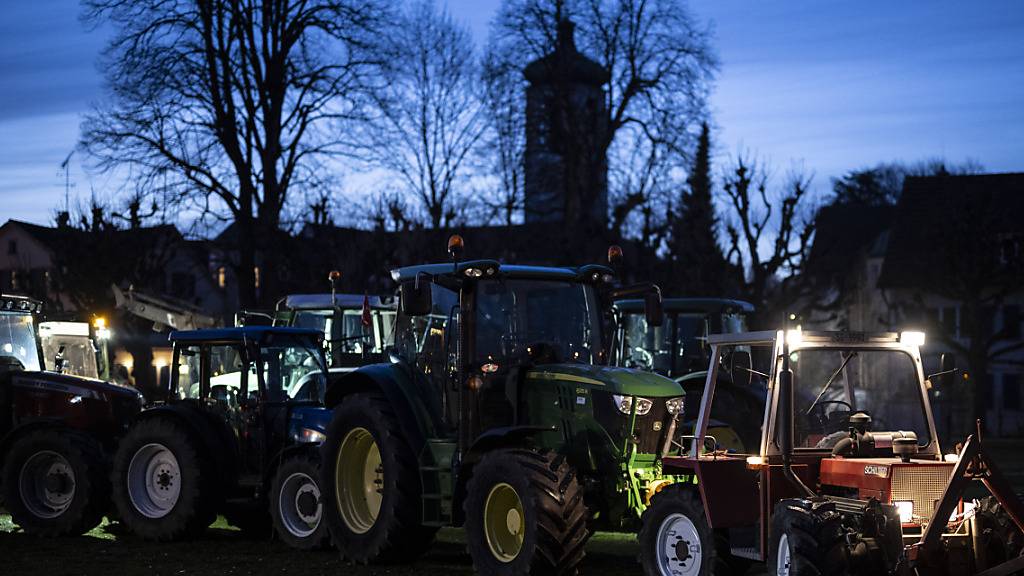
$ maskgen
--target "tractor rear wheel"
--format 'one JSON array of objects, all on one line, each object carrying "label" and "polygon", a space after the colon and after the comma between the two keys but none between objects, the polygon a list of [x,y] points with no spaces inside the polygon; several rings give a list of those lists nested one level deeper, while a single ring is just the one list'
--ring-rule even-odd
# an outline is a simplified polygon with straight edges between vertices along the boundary
[{"label": "tractor rear wheel", "polygon": [[1024,536],[1008,514],[995,497],[989,496],[979,500],[974,520],[974,525],[977,532],[980,549],[975,550],[975,569],[979,571],[987,569],[1024,554]]},{"label": "tractor rear wheel", "polygon": [[321,450],[320,487],[325,505],[323,510],[333,542],[346,560],[362,563],[410,561],[425,552],[433,541],[437,529],[422,526],[421,490],[416,455],[399,433],[400,425],[386,398],[377,393],[359,393],[347,397],[336,407]]},{"label": "tractor rear wheel", "polygon": [[65,536],[85,533],[99,524],[109,503],[109,484],[106,477],[105,460],[101,447],[89,437],[69,431],[41,430],[27,435],[16,442],[8,454],[3,471],[3,500],[15,523],[28,533],[41,536]]},{"label": "tractor rear wheel", "polygon": [[216,517],[219,491],[214,483],[215,473],[213,466],[202,457],[191,434],[179,424],[166,418],[155,418],[138,422],[121,441],[114,460],[112,481],[114,501],[121,519],[133,533],[147,540],[168,541],[197,535],[210,525]]},{"label": "tractor rear wheel", "polygon": [[563,456],[551,451],[535,451],[523,449],[500,449],[487,454],[473,469],[464,504],[467,546],[477,573],[485,575],[516,576],[531,574],[576,574],[578,566],[584,556],[584,546],[589,537],[587,525],[588,514],[583,501],[583,494],[573,469]]},{"label": "tractor rear wheel", "polygon": [[272,483],[270,495],[270,513],[273,519],[274,531],[281,540],[291,547],[304,550],[319,549],[327,545],[329,538],[326,521],[323,520],[323,507],[318,478],[318,460],[312,456],[300,455],[285,460],[278,469]]},{"label": "tractor rear wheel", "polygon": [[747,569],[749,561],[731,556],[727,539],[724,534],[711,528],[707,521],[704,506],[695,486],[675,484],[666,487],[652,497],[651,503],[642,516],[639,536],[641,563],[646,576],[693,576],[742,574]]},{"label": "tractor rear wheel", "polygon": [[777,576],[841,576],[850,573],[844,544],[840,513],[836,512],[833,503],[800,499],[781,500],[776,506],[773,517],[768,559],[768,573]]}]

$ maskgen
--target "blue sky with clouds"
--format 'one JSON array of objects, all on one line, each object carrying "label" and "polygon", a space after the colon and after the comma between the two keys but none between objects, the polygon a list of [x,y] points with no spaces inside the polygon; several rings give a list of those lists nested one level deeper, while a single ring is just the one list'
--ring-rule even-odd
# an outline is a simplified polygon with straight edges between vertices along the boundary
[{"label": "blue sky with clouds", "polygon": [[[991,171],[1024,171],[1024,3],[1009,0],[884,2],[692,0],[689,6],[697,17],[713,22],[722,69],[711,101],[719,160],[748,149],[783,171],[795,163],[812,172],[819,190],[827,189],[830,177],[881,161],[944,157],[952,162],[974,159]],[[104,32],[88,31],[79,20],[78,0],[2,1],[0,23],[0,222],[12,217],[45,224],[63,201],[64,182],[59,165],[76,144],[80,117],[104,95],[96,61],[104,43]],[[447,0],[451,12],[469,26],[480,43],[485,40],[489,22],[501,0]],[[71,164],[72,196],[94,192],[102,198],[116,193],[117,180],[89,172],[77,153]]]}]

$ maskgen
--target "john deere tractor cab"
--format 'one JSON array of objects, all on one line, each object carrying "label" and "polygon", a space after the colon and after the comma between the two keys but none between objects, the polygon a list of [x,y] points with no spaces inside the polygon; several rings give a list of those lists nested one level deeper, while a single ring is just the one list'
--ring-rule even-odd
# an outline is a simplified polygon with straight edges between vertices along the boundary
[{"label": "john deere tractor cab", "polygon": [[109,509],[108,463],[118,438],[124,434],[130,421],[140,409],[141,399],[135,390],[97,380],[43,370],[34,317],[43,309],[41,303],[24,297],[0,295],[0,482],[0,503],[12,516],[15,523],[28,533],[47,536],[59,536],[83,533],[97,526]]},{"label": "john deere tractor cab", "polygon": [[[753,561],[767,561],[769,573],[783,575],[836,574],[1012,574],[1024,567],[1021,557],[1023,508],[975,435],[957,454],[942,454],[927,396],[931,381],[953,375],[952,366],[926,379],[919,350],[925,336],[919,332],[869,334],[812,332],[796,330],[710,336],[711,360],[695,433],[688,439],[686,453],[662,460],[666,473],[694,473],[699,486],[673,485],[658,493],[646,511],[640,536],[645,573],[662,575],[733,573]],[[723,373],[749,387],[766,383],[769,393],[760,418],[735,413],[731,404],[716,393]],[[726,450],[708,429],[715,419],[734,424],[745,450]],[[968,480],[981,479],[995,495],[978,503],[964,502],[961,496]]]},{"label": "john deere tractor cab", "polygon": [[140,537],[156,540],[171,540],[202,532],[221,512],[235,525],[256,535],[269,536],[271,519],[278,536],[295,547],[312,548],[325,543],[326,527],[322,522],[316,456],[330,413],[321,407],[327,372],[321,333],[312,330],[262,326],[172,332],[173,358],[166,401],[144,411],[121,442],[114,460],[114,500],[125,524]]},{"label": "john deere tractor cab", "polygon": [[675,417],[683,406],[680,385],[656,374],[608,366],[612,299],[617,295],[647,295],[655,324],[661,317],[657,288],[650,284],[617,288],[613,270],[607,266],[551,267],[509,265],[492,260],[458,261],[462,239],[456,236],[448,244],[456,262],[399,268],[393,272],[401,296],[391,363],[363,367],[331,383],[325,403],[335,411],[322,451],[322,482],[333,539],[345,558],[358,562],[393,561],[414,557],[428,547],[438,526],[464,525],[475,569],[482,574],[525,574],[531,569],[573,574],[591,529],[616,530],[635,526],[649,495],[674,478],[661,475],[658,458],[673,436]]}]

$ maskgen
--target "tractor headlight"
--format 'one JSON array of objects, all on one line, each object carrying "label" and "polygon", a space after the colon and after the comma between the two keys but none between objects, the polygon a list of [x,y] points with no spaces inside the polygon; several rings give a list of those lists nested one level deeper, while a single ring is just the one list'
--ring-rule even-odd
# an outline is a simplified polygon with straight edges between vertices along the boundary
[{"label": "tractor headlight", "polygon": [[619,395],[613,395],[613,399],[619,411],[623,414],[628,415],[632,413],[634,399],[636,403],[636,415],[643,416],[650,412],[653,405],[652,401],[648,399],[640,397],[625,396]]},{"label": "tractor headlight", "polygon": [[293,438],[296,442],[303,443],[319,444],[326,440],[326,435],[323,433],[317,430],[309,428],[302,428],[293,435]]},{"label": "tractor headlight", "polygon": [[898,513],[901,523],[913,523],[913,516],[914,506],[913,501],[895,501],[894,504]]},{"label": "tractor headlight", "polygon": [[679,414],[683,411],[684,405],[684,397],[679,397],[666,400],[666,408],[670,415],[674,416]]}]

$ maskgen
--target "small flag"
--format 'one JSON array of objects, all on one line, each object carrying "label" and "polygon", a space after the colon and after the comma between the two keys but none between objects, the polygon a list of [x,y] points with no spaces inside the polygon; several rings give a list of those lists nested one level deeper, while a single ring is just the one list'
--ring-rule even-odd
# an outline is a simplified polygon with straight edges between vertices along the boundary
[{"label": "small flag", "polygon": [[362,307],[361,323],[365,327],[370,327],[372,323],[372,320],[369,300],[368,295],[364,293],[364,299]]}]

